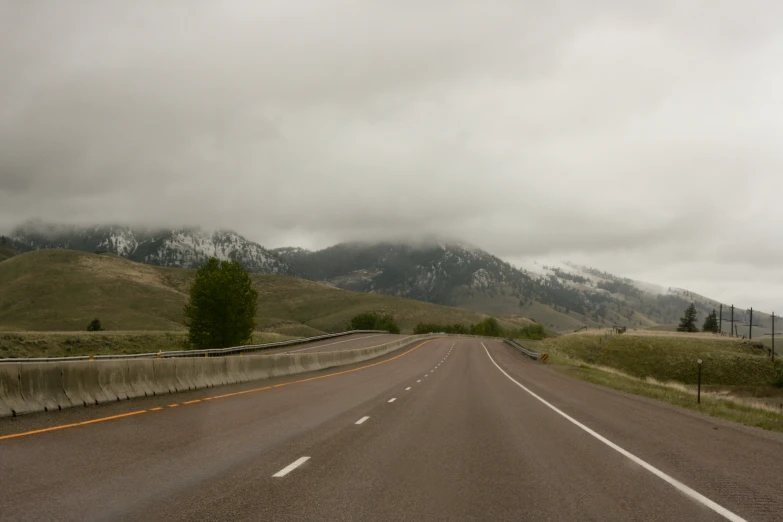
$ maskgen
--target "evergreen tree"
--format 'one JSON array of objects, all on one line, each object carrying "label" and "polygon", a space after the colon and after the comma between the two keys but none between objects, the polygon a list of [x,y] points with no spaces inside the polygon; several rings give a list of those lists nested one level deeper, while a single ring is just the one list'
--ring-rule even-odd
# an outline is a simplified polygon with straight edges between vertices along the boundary
[{"label": "evergreen tree", "polygon": [[714,309],[706,318],[702,327],[702,331],[707,332],[718,333],[719,327],[717,315]]},{"label": "evergreen tree", "polygon": [[250,275],[238,261],[220,261],[214,257],[209,259],[205,265],[197,271],[195,279],[190,289],[190,298],[185,308],[185,322],[189,330],[189,342],[193,348],[220,348],[238,346],[250,340],[256,324],[255,317],[257,310],[258,293],[252,286]]},{"label": "evergreen tree", "polygon": [[680,319],[680,323],[676,331],[683,332],[698,332],[698,329],[696,325],[697,312],[696,309],[695,304],[691,303],[691,304],[686,310],[684,316]]}]

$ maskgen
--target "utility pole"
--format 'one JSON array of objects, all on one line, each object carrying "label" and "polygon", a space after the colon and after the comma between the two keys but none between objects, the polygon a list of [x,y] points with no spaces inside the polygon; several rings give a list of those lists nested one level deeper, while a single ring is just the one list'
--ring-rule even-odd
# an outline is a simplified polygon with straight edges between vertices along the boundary
[{"label": "utility pole", "polygon": [[774,365],[775,355],[775,336],[780,334],[775,333],[775,313],[773,312],[771,316],[772,330],[772,334],[764,334],[771,336],[771,359]]},{"label": "utility pole", "polygon": [[747,338],[752,339],[753,316],[753,310],[751,306],[750,311],[750,319],[748,324],[743,324],[743,326],[748,326],[749,328],[749,334]]},{"label": "utility pole", "polygon": [[731,319],[726,321],[730,322],[730,335],[732,336],[736,336],[737,334],[736,327],[735,323],[740,321],[735,321],[734,316],[734,305],[731,305]]}]

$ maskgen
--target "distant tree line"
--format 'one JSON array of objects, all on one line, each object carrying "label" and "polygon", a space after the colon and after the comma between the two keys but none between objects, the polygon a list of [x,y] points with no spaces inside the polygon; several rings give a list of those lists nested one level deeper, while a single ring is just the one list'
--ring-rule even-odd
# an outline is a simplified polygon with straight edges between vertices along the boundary
[{"label": "distant tree line", "polygon": [[579,284],[589,285],[590,281],[588,278],[567,272],[559,268],[552,268],[553,271],[558,278],[569,280]]},{"label": "distant tree line", "polygon": [[538,340],[546,338],[547,334],[543,326],[539,324],[533,324],[517,329],[510,329],[502,328],[496,318],[490,317],[478,323],[467,325],[457,323],[453,324],[421,323],[417,324],[414,329],[414,334],[440,333],[487,336],[492,337],[519,338]]},{"label": "distant tree line", "polygon": [[[682,332],[690,332],[692,333],[700,331],[696,324],[697,318],[697,310],[695,304],[691,303],[686,309],[677,328],[677,331]],[[719,321],[717,316],[717,312],[713,309],[705,318],[701,331],[715,333],[719,333]]]}]

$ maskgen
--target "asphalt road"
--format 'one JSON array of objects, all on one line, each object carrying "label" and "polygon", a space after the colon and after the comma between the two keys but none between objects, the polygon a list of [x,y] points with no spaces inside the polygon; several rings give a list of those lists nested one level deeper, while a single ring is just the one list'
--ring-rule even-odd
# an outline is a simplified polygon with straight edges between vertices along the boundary
[{"label": "asphalt road", "polygon": [[[0,421],[0,518],[11,520],[490,520],[689,520],[783,521],[783,437],[576,381],[524,358],[500,342],[468,339],[438,339],[351,367],[277,380],[96,407]],[[135,412],[141,413],[90,424],[9,438],[5,435]],[[179,401],[173,408],[159,401]]]},{"label": "asphalt road", "polygon": [[265,350],[257,353],[269,354],[288,353],[299,353],[337,351],[364,348],[392,342],[403,338],[406,336],[390,334],[356,334],[317,341],[309,343]]}]

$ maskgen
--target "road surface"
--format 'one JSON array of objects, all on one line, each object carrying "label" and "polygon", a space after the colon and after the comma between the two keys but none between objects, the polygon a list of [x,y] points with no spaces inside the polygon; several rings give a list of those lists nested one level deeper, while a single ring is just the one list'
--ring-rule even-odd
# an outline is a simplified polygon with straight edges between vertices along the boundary
[{"label": "road surface", "polygon": [[293,345],[280,348],[276,348],[255,352],[261,354],[300,353],[349,350],[368,347],[390,343],[406,337],[402,335],[386,334],[365,334],[356,334],[321,340],[299,345]]},{"label": "road surface", "polygon": [[[0,518],[11,520],[443,520],[510,520],[778,521],[783,520],[783,437],[583,383],[528,360],[499,341],[445,338],[416,344],[385,357],[346,368],[116,404],[3,420],[0,425]],[[102,421],[42,432],[38,430],[106,418]]]}]

